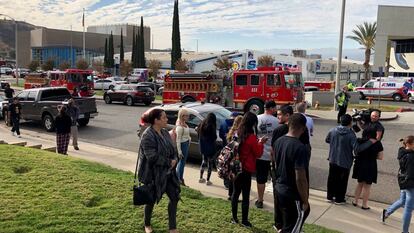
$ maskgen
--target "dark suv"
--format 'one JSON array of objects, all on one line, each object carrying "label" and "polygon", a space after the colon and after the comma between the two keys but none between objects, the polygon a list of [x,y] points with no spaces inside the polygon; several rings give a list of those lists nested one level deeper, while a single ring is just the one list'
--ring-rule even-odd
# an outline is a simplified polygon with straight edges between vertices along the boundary
[{"label": "dark suv", "polygon": [[[221,124],[225,119],[229,119],[231,116],[231,112],[225,108],[219,105],[215,104],[195,102],[188,102],[186,103],[180,103],[164,105],[159,106],[148,109],[143,115],[148,114],[152,109],[157,108],[163,109],[166,113],[168,120],[168,124],[167,129],[170,130],[174,127],[178,116],[178,111],[183,107],[187,108],[189,113],[189,119],[187,123],[190,128],[191,144],[190,143],[189,155],[190,157],[201,158],[198,145],[198,135],[195,129],[207,115],[207,114],[211,112],[215,114],[217,119],[216,126],[217,124],[217,145],[220,146],[222,142],[218,135],[218,131]],[[139,138],[147,127],[148,127],[148,123],[144,122],[141,116],[140,127],[138,131]]]},{"label": "dark suv", "polygon": [[133,84],[121,84],[123,85],[118,85],[111,89],[105,92],[103,96],[105,103],[109,104],[115,101],[122,102],[130,106],[134,105],[136,103],[144,103],[148,107],[155,99],[155,94],[153,90],[149,86],[145,85]]}]

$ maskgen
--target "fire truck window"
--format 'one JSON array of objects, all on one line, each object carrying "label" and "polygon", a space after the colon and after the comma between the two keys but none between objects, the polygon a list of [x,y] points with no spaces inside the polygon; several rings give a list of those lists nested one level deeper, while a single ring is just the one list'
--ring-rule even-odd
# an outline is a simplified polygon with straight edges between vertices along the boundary
[{"label": "fire truck window", "polygon": [[200,119],[194,115],[192,114],[190,114],[189,119],[187,122],[188,126],[191,128],[195,128],[201,123],[201,119]]},{"label": "fire truck window", "polygon": [[251,75],[250,78],[250,85],[256,86],[259,85],[260,80],[260,76],[255,74],[256,75]]},{"label": "fire truck window", "polygon": [[173,125],[175,125],[178,117],[178,111],[165,111],[166,115],[168,119],[168,124]]},{"label": "fire truck window", "polygon": [[280,75],[276,74],[268,74],[267,77],[267,85],[272,86],[281,86],[281,80]]},{"label": "fire truck window", "polygon": [[245,86],[247,85],[247,75],[237,75],[236,78],[236,85]]}]

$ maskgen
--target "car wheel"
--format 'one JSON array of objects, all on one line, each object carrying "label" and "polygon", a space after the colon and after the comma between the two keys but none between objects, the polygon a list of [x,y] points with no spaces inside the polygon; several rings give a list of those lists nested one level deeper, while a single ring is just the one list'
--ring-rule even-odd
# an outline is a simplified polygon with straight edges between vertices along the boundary
[{"label": "car wheel", "polygon": [[50,132],[54,131],[55,127],[54,119],[53,118],[50,114],[46,114],[46,116],[45,114],[43,118],[42,122],[43,120],[43,125],[45,129],[49,132]]},{"label": "car wheel", "polygon": [[190,102],[195,102],[196,101],[193,97],[187,96],[188,97],[184,97],[181,102],[183,103]]},{"label": "car wheel", "polygon": [[78,122],[79,126],[83,127],[87,125],[88,124],[90,119],[88,118],[84,118],[82,119],[78,119]]},{"label": "car wheel", "polygon": [[366,98],[366,97],[361,91],[360,93],[360,100],[365,100]]},{"label": "car wheel", "polygon": [[105,95],[104,98],[105,103],[107,104],[111,104],[112,101],[109,95]]},{"label": "car wheel", "polygon": [[264,105],[261,101],[257,100],[252,100],[247,104],[245,108],[245,112],[249,111],[256,114],[257,115],[262,114],[264,111]]},{"label": "car wheel", "polygon": [[145,106],[147,106],[151,105],[151,102],[150,101],[146,101],[145,103],[144,101]]},{"label": "car wheel", "polygon": [[414,97],[410,95],[409,94],[407,100],[409,103],[413,103],[414,101]]},{"label": "car wheel", "polygon": [[402,100],[402,96],[399,94],[394,94],[393,96],[393,100],[395,101],[399,101],[398,102]]},{"label": "car wheel", "polygon": [[135,105],[134,104],[132,97],[128,96],[126,100],[126,104],[129,106]]}]

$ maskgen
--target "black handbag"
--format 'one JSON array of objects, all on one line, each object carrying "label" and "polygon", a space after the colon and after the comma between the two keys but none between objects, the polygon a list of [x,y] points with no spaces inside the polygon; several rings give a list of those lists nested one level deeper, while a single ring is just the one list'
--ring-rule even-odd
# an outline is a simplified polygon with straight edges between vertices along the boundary
[{"label": "black handbag", "polygon": [[138,169],[139,157],[138,155],[136,166],[134,178],[133,193],[133,205],[143,205],[155,203],[156,196],[155,192],[155,188],[154,184],[143,184],[139,182],[138,175]]}]

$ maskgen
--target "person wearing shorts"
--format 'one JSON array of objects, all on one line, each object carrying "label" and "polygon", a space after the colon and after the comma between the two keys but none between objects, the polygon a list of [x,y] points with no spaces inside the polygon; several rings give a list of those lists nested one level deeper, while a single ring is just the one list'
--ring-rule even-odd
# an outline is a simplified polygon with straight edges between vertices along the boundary
[{"label": "person wearing shorts", "polygon": [[262,156],[256,160],[256,177],[258,198],[254,205],[258,208],[263,208],[263,198],[265,189],[265,185],[268,180],[270,170],[271,156],[272,151],[271,138],[273,134],[274,129],[278,127],[278,119],[274,116],[277,110],[276,107],[276,103],[272,100],[265,103],[265,113],[258,116],[258,137],[260,138],[265,137],[269,139],[265,144]]}]

